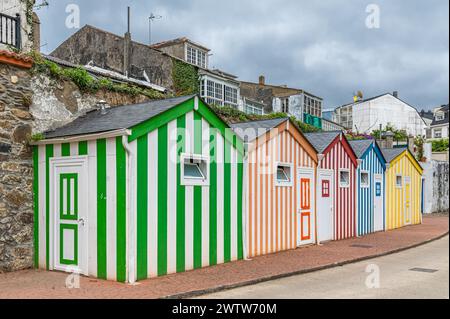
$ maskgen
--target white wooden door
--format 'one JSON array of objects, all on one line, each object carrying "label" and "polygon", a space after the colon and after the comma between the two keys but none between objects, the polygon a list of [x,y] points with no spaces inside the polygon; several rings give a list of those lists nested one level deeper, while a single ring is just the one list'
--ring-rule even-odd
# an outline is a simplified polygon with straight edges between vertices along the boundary
[{"label": "white wooden door", "polygon": [[411,178],[409,177],[404,177],[404,204],[404,212],[405,210],[404,221],[405,225],[409,225],[412,224],[412,220],[411,201]]},{"label": "white wooden door", "polygon": [[303,245],[315,243],[315,178],[313,169],[305,168],[298,168],[298,175],[297,192],[298,196],[297,201],[298,206],[297,217],[297,246],[301,246]]},{"label": "white wooden door", "polygon": [[374,232],[384,231],[384,194],[383,175],[375,174],[374,179],[374,183],[373,187],[374,193]]},{"label": "white wooden door", "polygon": [[317,206],[318,239],[319,242],[333,240],[334,238],[334,175],[333,171],[327,170],[318,170],[317,191],[317,199],[318,201]]},{"label": "white wooden door", "polygon": [[71,158],[58,158],[51,161],[51,178],[50,194],[52,206],[51,211],[53,230],[51,238],[53,243],[52,265],[54,269],[67,272],[73,272],[88,275],[87,268],[87,224],[88,208],[87,157],[73,157]]}]

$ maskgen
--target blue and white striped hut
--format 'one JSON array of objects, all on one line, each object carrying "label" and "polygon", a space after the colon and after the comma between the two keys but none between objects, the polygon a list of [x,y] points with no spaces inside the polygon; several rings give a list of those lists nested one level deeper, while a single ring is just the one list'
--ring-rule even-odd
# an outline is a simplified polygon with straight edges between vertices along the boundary
[{"label": "blue and white striped hut", "polygon": [[366,234],[385,230],[385,177],[386,161],[378,145],[375,140],[353,140],[350,144],[358,158],[357,187],[358,198],[357,207],[358,214],[357,215],[357,235],[361,236]]}]

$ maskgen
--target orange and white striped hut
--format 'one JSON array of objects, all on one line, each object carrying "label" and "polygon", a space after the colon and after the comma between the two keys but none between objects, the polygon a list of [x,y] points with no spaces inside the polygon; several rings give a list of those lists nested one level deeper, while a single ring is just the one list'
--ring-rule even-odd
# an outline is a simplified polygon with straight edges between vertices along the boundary
[{"label": "orange and white striped hut", "polygon": [[235,133],[245,141],[247,150],[244,165],[244,173],[246,184],[246,207],[245,222],[247,257],[253,257],[291,249],[316,242],[316,231],[315,182],[317,163],[317,152],[293,122],[288,117],[268,120],[247,122],[230,125]]}]

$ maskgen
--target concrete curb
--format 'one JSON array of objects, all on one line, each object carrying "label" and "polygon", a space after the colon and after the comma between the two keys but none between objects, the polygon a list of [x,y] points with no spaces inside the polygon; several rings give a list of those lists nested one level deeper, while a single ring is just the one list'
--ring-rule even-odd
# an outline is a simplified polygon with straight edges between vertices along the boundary
[{"label": "concrete curb", "polygon": [[371,259],[390,255],[411,249],[439,240],[449,235],[449,230],[447,232],[435,237],[422,242],[399,248],[381,253],[348,260],[325,265],[292,272],[269,276],[233,284],[219,286],[200,290],[196,290],[173,295],[166,296],[159,299],[185,299],[228,290],[253,285],[264,282],[275,280],[318,271],[338,267]]}]

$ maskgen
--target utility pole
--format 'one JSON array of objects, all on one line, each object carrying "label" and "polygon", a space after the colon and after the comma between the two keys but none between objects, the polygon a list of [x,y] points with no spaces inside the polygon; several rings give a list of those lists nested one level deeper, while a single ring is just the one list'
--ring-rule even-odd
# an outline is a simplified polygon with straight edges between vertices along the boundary
[{"label": "utility pole", "polygon": [[151,13],[148,19],[149,19],[149,45],[153,44],[152,43],[152,22],[156,19],[161,19],[162,17],[162,16]]}]

